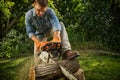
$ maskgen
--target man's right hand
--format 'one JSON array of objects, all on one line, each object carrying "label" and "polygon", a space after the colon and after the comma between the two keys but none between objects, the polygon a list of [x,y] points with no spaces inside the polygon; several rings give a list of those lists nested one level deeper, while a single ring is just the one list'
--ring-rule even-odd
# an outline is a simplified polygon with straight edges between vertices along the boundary
[{"label": "man's right hand", "polygon": [[36,47],[36,51],[38,51],[49,42],[41,41],[35,36],[32,36],[32,40],[34,41]]},{"label": "man's right hand", "polygon": [[41,41],[35,36],[31,36],[33,37],[31,38],[34,42],[36,47],[36,50],[39,50]]}]

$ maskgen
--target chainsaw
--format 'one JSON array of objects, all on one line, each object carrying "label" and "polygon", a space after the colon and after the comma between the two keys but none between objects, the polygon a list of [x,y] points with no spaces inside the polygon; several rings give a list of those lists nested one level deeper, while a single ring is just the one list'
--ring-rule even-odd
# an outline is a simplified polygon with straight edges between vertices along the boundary
[{"label": "chainsaw", "polygon": [[58,59],[59,61],[61,57],[61,43],[57,42],[51,42],[49,43],[48,43],[44,46],[41,48],[42,53],[41,51],[39,58],[45,63],[50,64],[57,64],[59,66],[61,70],[64,75],[65,76],[70,80],[78,80],[75,76],[68,71],[62,66],[57,63]]}]

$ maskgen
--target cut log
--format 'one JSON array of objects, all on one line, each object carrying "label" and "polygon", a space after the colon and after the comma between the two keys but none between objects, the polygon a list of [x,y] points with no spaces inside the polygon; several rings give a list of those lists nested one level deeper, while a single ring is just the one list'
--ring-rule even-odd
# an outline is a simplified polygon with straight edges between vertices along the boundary
[{"label": "cut log", "polygon": [[74,74],[78,80],[85,80],[85,77],[83,69],[80,69]]},{"label": "cut log", "polygon": [[40,64],[36,66],[35,67],[35,74],[36,80],[43,80],[41,79],[46,80],[54,80],[63,76],[64,76],[63,73],[62,73],[60,68],[59,65],[63,66],[64,68],[72,74],[73,74],[79,70],[80,66],[78,60],[74,59],[72,60],[63,60],[59,61],[55,64],[56,63],[52,64]]}]

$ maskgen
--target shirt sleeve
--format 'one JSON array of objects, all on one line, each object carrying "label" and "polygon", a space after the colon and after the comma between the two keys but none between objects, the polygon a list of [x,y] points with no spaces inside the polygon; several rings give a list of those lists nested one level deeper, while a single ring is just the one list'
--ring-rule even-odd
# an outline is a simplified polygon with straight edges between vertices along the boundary
[{"label": "shirt sleeve", "polygon": [[29,36],[30,39],[34,34],[35,36],[35,30],[30,20],[30,16],[29,13],[26,13],[25,18],[25,23],[27,35]]},{"label": "shirt sleeve", "polygon": [[60,30],[61,30],[61,26],[57,17],[54,11],[52,10],[54,9],[50,9],[49,11],[50,21],[51,25],[52,24],[53,31]]}]

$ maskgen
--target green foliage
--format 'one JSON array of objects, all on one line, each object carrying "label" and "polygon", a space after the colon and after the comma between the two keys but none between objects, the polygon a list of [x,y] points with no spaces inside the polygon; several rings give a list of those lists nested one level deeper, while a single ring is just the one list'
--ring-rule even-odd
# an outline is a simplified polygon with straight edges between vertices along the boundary
[{"label": "green foliage", "polygon": [[25,24],[23,24],[25,21],[25,14],[22,14],[18,20],[19,23],[15,25],[17,26],[15,27],[16,29],[19,28],[19,31],[24,31],[23,33],[25,33],[25,28]]},{"label": "green foliage", "polygon": [[61,11],[60,12],[63,16],[63,20],[65,24],[73,24],[78,23],[82,12],[85,12],[83,11],[87,8],[86,7],[83,3],[82,0],[65,0],[67,1],[61,0],[54,0],[55,7],[59,10],[57,11]]},{"label": "green foliage", "polygon": [[48,6],[52,8],[52,10],[53,8],[56,14],[59,18],[60,19],[62,19],[63,18],[59,11],[58,10],[54,5],[53,3],[55,2],[52,0],[48,0],[49,4]]},{"label": "green foliage", "polygon": [[[63,20],[65,24],[69,28],[68,31],[70,38],[70,40],[73,44],[75,41],[79,41],[81,44],[84,41],[94,41],[103,44],[105,46],[109,47],[111,49],[115,50],[120,51],[119,45],[120,47],[120,40],[119,42],[120,37],[120,33],[119,29],[120,27],[119,23],[120,19],[120,13],[119,11],[120,9],[119,5],[120,1],[118,0],[100,0],[94,1],[96,0],[69,0],[65,1],[61,0],[54,0],[54,3],[55,5],[63,16]],[[72,25],[73,27],[70,26]]]},{"label": "green foliage", "polygon": [[10,8],[14,6],[15,4],[15,3],[11,1],[7,1],[1,0],[0,3],[0,9],[5,16],[6,17],[10,17],[11,13]]},{"label": "green foliage", "polygon": [[[1,43],[2,43],[2,48],[1,46],[2,52],[0,53],[0,57],[4,58],[2,57],[7,58],[11,58],[21,55],[19,54],[24,55],[26,52],[27,54],[27,51],[31,52],[29,51],[30,45],[31,43],[27,41],[27,40],[24,35],[17,31],[12,29],[10,32],[9,30],[9,32],[6,36]],[[33,48],[32,46],[31,48]]]},{"label": "green foliage", "polygon": [[[80,42],[81,43],[86,41],[86,33],[83,27],[79,25],[77,23],[74,25],[71,24],[70,27],[69,25],[67,29],[69,38],[71,42],[75,43]],[[79,29],[78,30],[78,28],[79,28]]]},{"label": "green foliage", "polygon": [[[3,38],[8,32],[10,30],[17,27],[17,30],[19,30],[18,26],[19,28],[18,24],[20,24],[20,26],[24,25],[24,21],[22,24],[21,22],[19,23],[20,18],[25,15],[22,15],[29,9],[31,8],[31,4],[33,0],[28,0],[30,1],[26,0],[22,0],[18,1],[16,0],[12,0],[4,1],[6,0],[1,0],[0,3],[0,17],[1,15],[0,20],[0,26],[1,24],[0,31],[0,37]],[[21,31],[21,28],[20,29]]]}]

